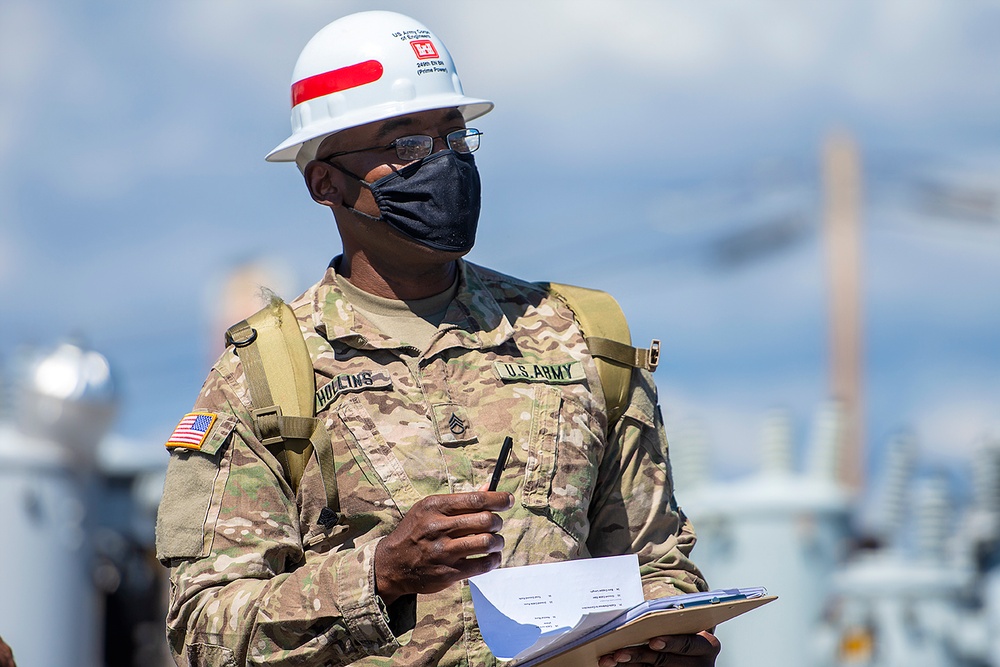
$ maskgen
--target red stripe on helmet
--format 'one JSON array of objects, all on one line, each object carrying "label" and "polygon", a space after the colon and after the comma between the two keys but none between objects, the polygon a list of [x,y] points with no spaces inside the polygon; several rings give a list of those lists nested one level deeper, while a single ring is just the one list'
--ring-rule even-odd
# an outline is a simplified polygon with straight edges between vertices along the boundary
[{"label": "red stripe on helmet", "polygon": [[384,70],[382,64],[374,59],[312,76],[294,83],[291,88],[292,106],[323,96],[377,81],[382,75]]}]

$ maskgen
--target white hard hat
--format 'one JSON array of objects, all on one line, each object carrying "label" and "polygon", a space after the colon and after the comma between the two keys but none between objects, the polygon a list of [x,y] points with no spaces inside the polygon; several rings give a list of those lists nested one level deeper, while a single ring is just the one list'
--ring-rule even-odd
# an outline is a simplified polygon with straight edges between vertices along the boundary
[{"label": "white hard hat", "polygon": [[494,107],[491,101],[466,96],[449,52],[443,43],[422,24],[405,15],[386,11],[368,11],[350,15],[328,24],[306,44],[294,67],[292,82],[291,136],[266,155],[268,162],[294,161],[304,143],[309,142],[314,153],[321,138],[345,129],[401,115],[428,110],[457,107],[467,121],[483,115]]}]

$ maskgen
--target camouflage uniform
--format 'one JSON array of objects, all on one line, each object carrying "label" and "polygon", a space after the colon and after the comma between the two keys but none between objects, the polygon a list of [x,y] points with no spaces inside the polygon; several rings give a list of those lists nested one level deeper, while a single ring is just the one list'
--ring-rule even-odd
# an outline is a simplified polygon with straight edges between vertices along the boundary
[{"label": "camouflage uniform", "polygon": [[159,557],[171,567],[168,639],[179,664],[218,665],[496,665],[479,633],[466,581],[431,595],[405,596],[387,610],[374,589],[374,548],[416,501],[428,495],[476,490],[488,480],[503,438],[510,434],[516,443],[499,488],[516,496],[514,508],[503,514],[504,566],[637,552],[646,595],[652,597],[706,589],[701,574],[687,557],[696,539],[689,523],[674,509],[667,447],[650,374],[635,372],[629,407],[609,438],[606,434],[605,405],[595,367],[570,309],[536,286],[460,261],[459,290],[426,354],[400,344],[357,315],[337,287],[334,271],[292,303],[315,368],[318,413],[332,436],[339,489],[338,522],[325,528],[320,521],[326,495],[315,457],[309,462],[296,495],[272,471],[277,464],[254,433],[244,375],[237,356],[229,348],[213,369],[194,408],[218,416],[200,450],[173,449],[157,528]]}]

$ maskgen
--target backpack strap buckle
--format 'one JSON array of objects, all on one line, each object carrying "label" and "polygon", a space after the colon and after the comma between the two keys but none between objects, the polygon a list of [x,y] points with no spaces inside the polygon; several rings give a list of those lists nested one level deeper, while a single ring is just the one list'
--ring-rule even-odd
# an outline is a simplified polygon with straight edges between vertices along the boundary
[{"label": "backpack strap buckle", "polygon": [[649,349],[634,347],[611,339],[596,337],[589,337],[585,339],[592,355],[598,357],[609,360],[626,367],[639,368],[651,372],[655,371],[658,365],[660,356],[660,343],[659,339],[653,339]]},{"label": "backpack strap buckle", "polygon": [[268,446],[279,444],[283,441],[282,430],[282,425],[283,419],[281,406],[277,405],[273,405],[267,407],[255,409],[251,411],[256,426],[263,445]]},{"label": "backpack strap buckle", "polygon": [[647,367],[650,372],[654,372],[658,366],[660,358],[661,344],[659,339],[653,339],[647,354]]}]

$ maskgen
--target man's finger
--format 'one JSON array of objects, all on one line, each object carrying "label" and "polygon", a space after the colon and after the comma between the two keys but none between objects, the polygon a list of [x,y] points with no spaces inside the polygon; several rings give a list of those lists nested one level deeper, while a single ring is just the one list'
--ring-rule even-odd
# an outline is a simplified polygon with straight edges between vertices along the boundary
[{"label": "man's finger", "polygon": [[713,634],[705,632],[692,635],[671,635],[652,638],[648,644],[651,649],[664,653],[678,655],[702,656],[717,654],[722,646]]},{"label": "man's finger", "polygon": [[670,665],[692,665],[713,664],[721,646],[717,638],[710,632],[702,632],[697,634],[660,636],[650,639],[647,645],[624,648],[601,657],[598,663],[599,667],[614,667],[621,664],[634,666],[649,665],[656,667]]},{"label": "man's finger", "polygon": [[443,532],[453,538],[486,533],[497,533],[503,528],[503,519],[495,513],[483,511],[475,513],[457,515],[443,520],[447,522],[447,529]]},{"label": "man's finger", "polygon": [[424,499],[427,507],[447,515],[454,515],[472,513],[482,511],[504,511],[513,507],[513,497],[511,493],[505,492],[475,491],[471,492],[430,496]]},{"label": "man's finger", "polygon": [[491,553],[481,557],[468,558],[458,562],[455,567],[463,574],[461,578],[465,579],[494,570],[500,566],[501,562],[501,553]]},{"label": "man's finger", "polygon": [[468,536],[452,540],[448,548],[450,554],[456,557],[464,559],[465,558],[502,552],[504,545],[504,540],[502,536],[495,534],[486,533],[477,535]]}]

